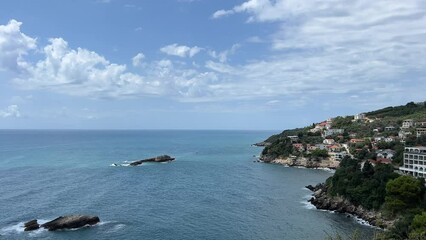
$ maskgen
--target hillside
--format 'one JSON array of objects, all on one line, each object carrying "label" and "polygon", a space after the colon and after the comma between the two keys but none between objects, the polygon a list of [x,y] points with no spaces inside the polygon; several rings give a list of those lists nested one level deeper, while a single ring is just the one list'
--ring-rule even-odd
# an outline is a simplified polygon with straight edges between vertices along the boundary
[{"label": "hillside", "polygon": [[[351,116],[339,116],[303,128],[289,129],[268,138],[266,146],[262,152],[261,159],[267,163],[285,164],[290,166],[323,167],[325,163],[336,163],[337,169],[334,175],[323,184],[319,184],[315,187],[309,186],[314,192],[310,202],[318,208],[356,215],[372,224],[390,230],[378,235],[376,239],[426,239],[426,191],[424,178],[415,178],[411,176],[400,175],[399,167],[403,162],[404,148],[408,146],[426,146],[426,102],[416,103],[410,102],[403,106],[389,107],[365,113],[361,113]],[[419,164],[423,164],[424,153],[419,153]]]},{"label": "hillside", "polygon": [[[314,156],[316,160],[321,160],[321,156],[325,158],[328,156],[336,160],[340,160],[347,155],[352,156],[360,160],[377,160],[377,153],[381,150],[389,150],[392,154],[391,160],[393,164],[398,165],[402,163],[402,153],[405,146],[426,145],[426,136],[416,137],[416,129],[422,127],[426,127],[426,107],[425,102],[417,103],[410,102],[403,106],[389,107],[373,111],[352,116],[340,116],[302,128],[291,129],[285,130],[281,133],[272,136],[265,140],[268,144],[264,149],[262,153],[262,159],[268,161],[279,158],[298,157],[304,157],[310,159]],[[410,120],[407,127],[403,127],[404,120]]]}]

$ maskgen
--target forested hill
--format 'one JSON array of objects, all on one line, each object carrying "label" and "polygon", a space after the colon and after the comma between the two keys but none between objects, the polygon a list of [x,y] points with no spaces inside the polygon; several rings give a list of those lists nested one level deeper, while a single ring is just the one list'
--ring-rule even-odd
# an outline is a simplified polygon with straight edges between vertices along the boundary
[{"label": "forested hill", "polygon": [[[384,127],[388,125],[401,125],[402,121],[406,119],[411,119],[415,121],[426,121],[426,100],[425,102],[413,103],[415,102],[410,102],[405,105],[397,106],[392,106],[377,110],[365,113],[366,117],[373,120],[378,120],[374,123],[368,124],[362,124],[352,121],[355,117],[352,115],[343,117],[339,116],[334,119],[332,126],[335,128],[347,128],[348,130],[352,129],[356,125],[362,128],[371,128],[371,130],[376,127]],[[278,134],[273,135],[266,139],[265,142],[272,143],[279,139],[283,139],[289,136],[294,136],[301,135],[308,132],[316,124],[312,124],[312,126],[303,127],[303,128],[288,129]],[[357,130],[356,127],[352,130]]]},{"label": "forested hill", "polygon": [[372,118],[398,118],[402,120],[406,118],[417,120],[417,119],[421,119],[426,117],[426,102],[417,103],[411,102],[405,105],[401,106],[392,107],[388,107],[378,110],[365,113],[367,117]]}]

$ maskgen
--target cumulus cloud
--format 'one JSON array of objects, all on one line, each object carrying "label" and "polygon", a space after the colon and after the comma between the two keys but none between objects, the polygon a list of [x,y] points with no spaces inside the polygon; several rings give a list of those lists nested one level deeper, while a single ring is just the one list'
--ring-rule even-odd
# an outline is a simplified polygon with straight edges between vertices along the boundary
[{"label": "cumulus cloud", "polygon": [[201,48],[196,46],[192,47],[190,47],[183,45],[179,45],[175,43],[174,44],[168,45],[161,48],[160,51],[169,55],[171,55],[181,57],[192,57],[197,54],[203,49]]},{"label": "cumulus cloud", "polygon": [[143,53],[139,53],[134,57],[132,58],[132,62],[133,66],[137,67],[140,66],[141,66],[143,60],[145,59],[145,55]]},{"label": "cumulus cloud", "polygon": [[0,117],[3,118],[7,118],[11,117],[18,118],[21,116],[19,109],[20,108],[16,105],[11,105],[6,108],[7,109],[0,110]]},{"label": "cumulus cloud", "polygon": [[[143,63],[143,73],[136,74],[129,71],[125,65],[112,63],[98,53],[82,48],[71,49],[65,40],[60,38],[53,39],[42,49],[40,61],[27,63],[24,58],[35,46],[28,44],[6,48],[11,52],[19,52],[11,58],[17,67],[19,62],[24,63],[20,69],[25,69],[16,81],[21,86],[29,88],[40,88],[70,95],[119,98],[158,95],[190,102],[262,99],[262,103],[272,99],[296,103],[300,96],[311,96],[303,100],[304,104],[312,99],[331,97],[356,101],[349,96],[360,96],[356,99],[385,102],[389,97],[403,99],[411,97],[424,98],[424,91],[417,86],[422,86],[426,72],[426,28],[426,4],[419,0],[395,1],[369,1],[365,0],[345,1],[286,1],[250,0],[229,10],[224,10],[228,14],[245,13],[250,24],[274,22],[272,31],[261,38],[255,37],[247,41],[260,43],[249,45],[269,48],[269,51],[262,51],[251,59],[235,63],[228,60],[232,54],[238,55],[241,46],[237,44],[226,50],[220,51],[204,48],[173,44],[161,48],[160,52],[188,59],[164,59],[146,62],[142,54],[137,54],[132,60],[132,65],[137,66]],[[211,58],[188,65],[189,58],[202,52]],[[14,34],[30,41],[36,41],[22,33],[18,28]],[[5,58],[2,51],[0,55],[1,60]],[[4,42],[0,42],[0,46],[6,46]],[[6,41],[15,41],[9,37]]]},{"label": "cumulus cloud", "polygon": [[36,39],[29,37],[20,31],[20,27],[22,23],[15,20],[11,20],[5,25],[0,25],[0,70],[7,70],[18,71],[22,68],[26,67],[27,63],[23,60],[23,56],[27,54],[31,50],[36,48]]},{"label": "cumulus cloud", "polygon": [[16,80],[21,86],[28,88],[39,88],[48,89],[72,95],[99,97],[112,97],[129,96],[141,94],[158,94],[157,87],[145,81],[142,76],[128,72],[125,65],[111,63],[103,57],[96,53],[83,48],[70,49],[67,42],[61,38],[49,39],[50,44],[44,47],[43,52],[46,58],[27,68],[26,75]]}]

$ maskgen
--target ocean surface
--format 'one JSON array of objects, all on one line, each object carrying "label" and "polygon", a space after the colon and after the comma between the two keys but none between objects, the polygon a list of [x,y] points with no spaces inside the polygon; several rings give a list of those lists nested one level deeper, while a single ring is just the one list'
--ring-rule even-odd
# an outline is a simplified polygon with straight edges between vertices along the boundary
[{"label": "ocean surface", "polygon": [[[250,145],[269,137],[274,132],[260,131],[90,131],[71,130],[67,131],[25,130],[0,130],[0,239],[222,239],[321,239],[339,233],[345,236],[357,229],[367,238],[376,230],[342,214],[317,210],[307,202],[311,193],[303,186],[325,181],[332,173],[328,171],[285,167],[254,162],[262,149]],[[102,222],[98,226],[76,230],[51,232],[40,230],[33,232],[23,232],[23,222],[36,218],[43,222],[66,214],[86,214],[99,216]],[[157,156],[167,154],[177,158],[171,163],[150,163],[137,167],[114,167],[110,164]]]}]

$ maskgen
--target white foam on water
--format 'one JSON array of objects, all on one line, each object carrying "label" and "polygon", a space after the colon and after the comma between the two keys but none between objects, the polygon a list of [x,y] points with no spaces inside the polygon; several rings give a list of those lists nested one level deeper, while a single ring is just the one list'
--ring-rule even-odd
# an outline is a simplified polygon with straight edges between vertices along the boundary
[{"label": "white foam on water", "polygon": [[2,236],[3,235],[8,235],[22,233],[24,232],[24,222],[19,222],[19,223],[14,225],[5,227],[0,230]]},{"label": "white foam on water", "polygon": [[312,196],[310,193],[309,195],[305,195],[303,198],[303,200],[299,203],[302,203],[305,209],[316,209],[316,207],[311,203],[307,201],[312,198]]},{"label": "white foam on water", "polygon": [[[24,229],[26,228],[24,226],[25,222],[19,222],[17,224],[5,227],[1,229],[0,230],[0,235],[7,235],[20,234],[25,233]],[[37,235],[44,231],[48,231],[43,228],[39,228],[39,229],[31,231],[28,231],[28,234],[31,236]],[[36,221],[39,223],[40,225],[45,223],[49,221],[48,220],[41,219]]]},{"label": "white foam on water", "polygon": [[327,168],[317,168],[317,169],[325,171],[331,173],[335,173],[335,169]]},{"label": "white foam on water", "polygon": [[116,232],[122,229],[127,225],[124,224],[117,224],[115,225],[111,228],[106,231],[106,232],[111,233]]}]

